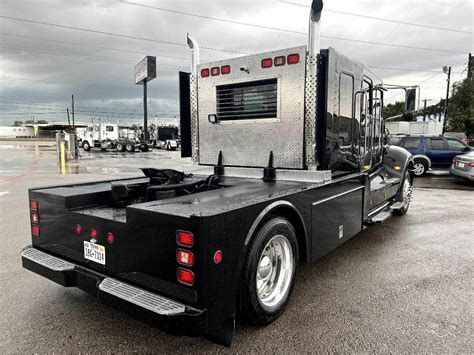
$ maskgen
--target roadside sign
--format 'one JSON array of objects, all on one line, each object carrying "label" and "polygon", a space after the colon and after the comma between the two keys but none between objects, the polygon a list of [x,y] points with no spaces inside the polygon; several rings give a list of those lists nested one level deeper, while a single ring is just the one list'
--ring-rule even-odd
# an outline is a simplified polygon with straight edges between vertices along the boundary
[{"label": "roadside sign", "polygon": [[156,56],[147,56],[141,60],[135,67],[134,71],[136,84],[142,84],[146,81],[147,82],[155,78],[156,76]]}]

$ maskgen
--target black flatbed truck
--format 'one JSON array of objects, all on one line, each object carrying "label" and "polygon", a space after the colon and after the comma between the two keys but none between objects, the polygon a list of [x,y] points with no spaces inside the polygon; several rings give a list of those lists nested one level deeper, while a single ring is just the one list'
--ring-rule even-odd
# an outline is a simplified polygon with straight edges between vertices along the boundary
[{"label": "black flatbed truck", "polygon": [[188,34],[188,40],[193,56],[192,73],[180,73],[182,156],[191,155],[196,170],[184,173],[167,169],[142,169],[144,174],[138,178],[29,189],[32,243],[21,252],[23,266],[64,286],[83,289],[137,317],[155,322],[170,332],[205,337],[221,344],[230,346],[237,316],[242,315],[258,325],[266,325],[278,318],[288,303],[299,262],[310,263],[331,251],[370,225],[407,212],[410,203],[413,159],[405,149],[385,144],[383,124],[383,87],[372,82],[362,65],[338,54],[333,49],[319,50],[316,36],[323,2],[314,0],[310,17],[310,43],[308,47],[298,47],[213,63],[199,64],[197,42]]}]

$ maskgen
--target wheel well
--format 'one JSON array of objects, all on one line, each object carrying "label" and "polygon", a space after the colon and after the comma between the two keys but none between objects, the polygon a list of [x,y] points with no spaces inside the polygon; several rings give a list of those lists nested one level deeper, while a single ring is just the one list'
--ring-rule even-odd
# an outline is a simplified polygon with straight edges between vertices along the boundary
[{"label": "wheel well", "polygon": [[288,220],[294,228],[298,243],[298,247],[300,256],[300,260],[303,260],[304,262],[308,262],[307,244],[306,241],[307,240],[306,231],[301,215],[297,211],[290,207],[286,206],[280,206],[270,211],[268,215],[261,221],[257,230],[269,219],[273,217],[282,217]]},{"label": "wheel well", "polygon": [[430,160],[426,157],[422,156],[417,156],[413,157],[413,159],[414,163],[413,164],[415,163],[419,161],[422,162],[426,163],[427,167],[430,168],[431,164]]}]

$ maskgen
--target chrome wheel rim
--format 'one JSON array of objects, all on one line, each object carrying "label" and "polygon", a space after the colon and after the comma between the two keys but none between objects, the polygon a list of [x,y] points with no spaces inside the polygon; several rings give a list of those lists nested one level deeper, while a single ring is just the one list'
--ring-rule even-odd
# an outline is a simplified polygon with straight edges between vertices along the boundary
[{"label": "chrome wheel rim", "polygon": [[412,192],[412,188],[411,183],[409,178],[407,177],[404,182],[403,187],[402,193],[403,197],[403,207],[406,209],[411,201]]},{"label": "chrome wheel rim", "polygon": [[285,237],[281,235],[276,235],[268,242],[263,250],[258,263],[256,278],[256,287],[259,302],[263,308],[270,311],[276,309],[284,302],[288,294],[294,271],[294,267],[293,252],[289,240]]},{"label": "chrome wheel rim", "polygon": [[425,168],[423,164],[419,163],[415,163],[414,166],[414,174],[418,176],[423,174],[425,170]]}]

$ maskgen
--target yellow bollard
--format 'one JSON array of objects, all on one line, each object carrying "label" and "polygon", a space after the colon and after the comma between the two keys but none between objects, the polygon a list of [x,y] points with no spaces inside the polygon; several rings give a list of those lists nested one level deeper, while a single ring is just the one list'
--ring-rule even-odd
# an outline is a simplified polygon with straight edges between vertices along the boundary
[{"label": "yellow bollard", "polygon": [[65,143],[62,141],[60,144],[60,168],[61,174],[65,174],[66,170],[65,152]]}]

